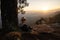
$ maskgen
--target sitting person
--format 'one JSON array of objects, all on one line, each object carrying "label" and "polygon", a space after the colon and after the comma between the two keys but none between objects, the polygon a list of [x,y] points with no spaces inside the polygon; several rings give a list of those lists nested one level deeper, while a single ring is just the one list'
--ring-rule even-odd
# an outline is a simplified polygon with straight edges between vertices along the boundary
[{"label": "sitting person", "polygon": [[21,22],[19,26],[20,30],[23,32],[30,32],[31,31],[31,27],[27,25],[26,25],[25,21],[26,23],[26,19],[23,17],[22,16]]}]

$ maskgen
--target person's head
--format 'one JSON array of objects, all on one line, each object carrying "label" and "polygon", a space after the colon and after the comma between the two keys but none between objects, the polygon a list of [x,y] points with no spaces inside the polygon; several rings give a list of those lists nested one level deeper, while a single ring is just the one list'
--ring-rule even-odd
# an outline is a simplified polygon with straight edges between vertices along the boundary
[{"label": "person's head", "polygon": [[21,19],[22,24],[23,22],[24,24],[26,20],[23,16]]}]

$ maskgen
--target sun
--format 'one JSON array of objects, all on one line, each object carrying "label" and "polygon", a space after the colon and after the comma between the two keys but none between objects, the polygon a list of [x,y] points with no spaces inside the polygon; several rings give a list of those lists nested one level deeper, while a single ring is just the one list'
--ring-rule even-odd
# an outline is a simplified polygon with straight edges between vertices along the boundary
[{"label": "sun", "polygon": [[46,11],[50,9],[48,7],[44,7],[40,10]]}]

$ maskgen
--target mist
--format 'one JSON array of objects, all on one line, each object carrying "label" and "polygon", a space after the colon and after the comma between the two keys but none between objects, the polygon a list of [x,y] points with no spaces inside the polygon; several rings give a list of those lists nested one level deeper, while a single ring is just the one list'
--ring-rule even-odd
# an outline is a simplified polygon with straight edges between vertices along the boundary
[{"label": "mist", "polygon": [[18,21],[19,25],[21,22],[21,18],[24,17],[25,17],[26,21],[26,24],[31,26],[34,25],[36,21],[40,19],[41,17],[46,18],[55,16],[57,14],[56,12],[55,14],[56,10],[52,11],[50,11],[46,13],[41,12],[29,11],[28,11],[24,14],[18,13]]}]

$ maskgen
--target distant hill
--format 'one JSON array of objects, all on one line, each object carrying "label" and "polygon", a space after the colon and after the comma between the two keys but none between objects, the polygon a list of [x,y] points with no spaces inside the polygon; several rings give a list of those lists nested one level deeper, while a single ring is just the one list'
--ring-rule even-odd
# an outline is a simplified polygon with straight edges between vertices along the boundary
[{"label": "distant hill", "polygon": [[20,13],[18,14],[19,24],[22,16],[23,17],[24,16],[26,18],[27,22],[25,22],[29,25],[34,25],[36,21],[40,19],[42,17],[51,17],[56,15],[57,13],[56,12],[60,11],[60,9],[54,9],[56,10],[51,10],[45,14],[43,12],[33,11],[27,11],[24,15]]}]

